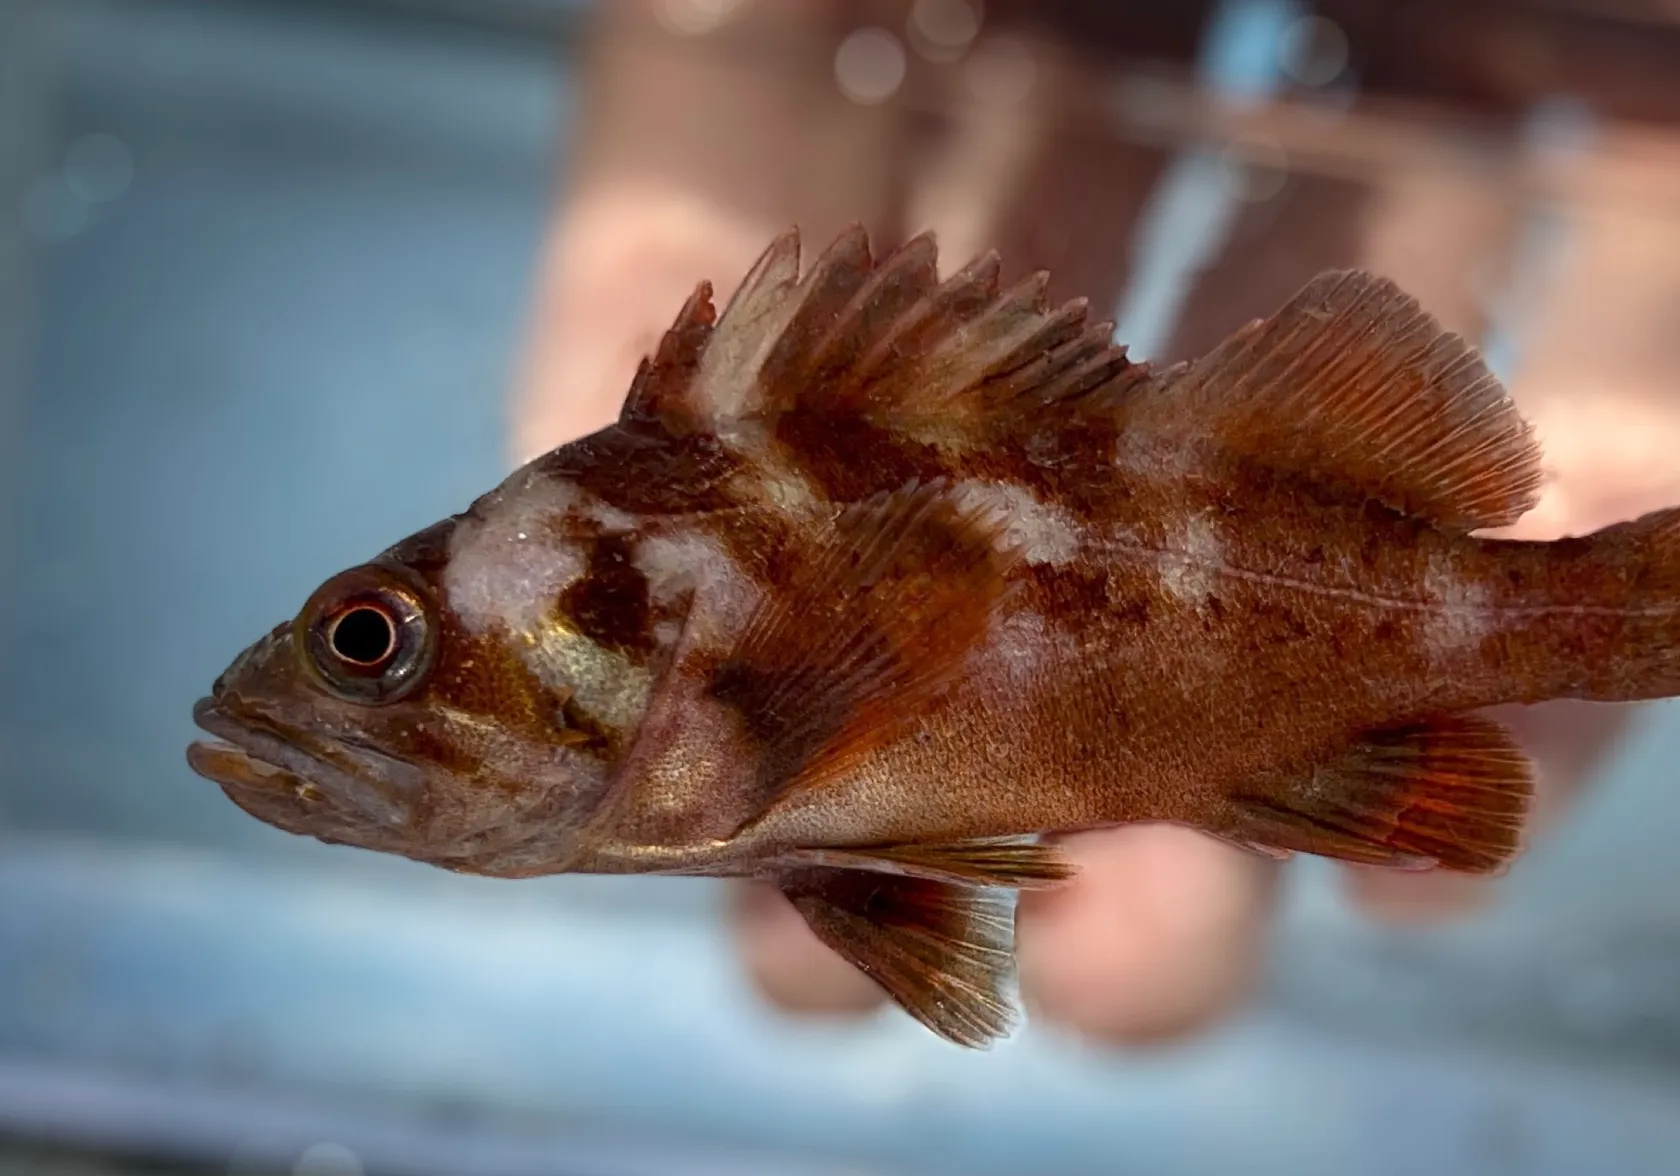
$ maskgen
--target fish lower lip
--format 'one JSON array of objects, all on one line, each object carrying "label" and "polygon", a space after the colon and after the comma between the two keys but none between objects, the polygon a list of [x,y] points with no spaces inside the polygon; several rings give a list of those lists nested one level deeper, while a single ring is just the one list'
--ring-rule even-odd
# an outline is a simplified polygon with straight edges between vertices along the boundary
[{"label": "fish lower lip", "polygon": [[275,743],[272,737],[237,719],[212,696],[199,699],[192,708],[195,725],[217,738],[197,741],[188,746],[188,765],[200,774],[220,784],[233,783],[248,787],[280,784],[295,785],[298,775],[281,757],[277,746],[265,754],[265,745]]},{"label": "fish lower lip", "polygon": [[196,773],[220,785],[250,788],[294,787],[297,779],[291,772],[253,757],[237,745],[219,740],[191,742],[187,750],[188,765]]}]

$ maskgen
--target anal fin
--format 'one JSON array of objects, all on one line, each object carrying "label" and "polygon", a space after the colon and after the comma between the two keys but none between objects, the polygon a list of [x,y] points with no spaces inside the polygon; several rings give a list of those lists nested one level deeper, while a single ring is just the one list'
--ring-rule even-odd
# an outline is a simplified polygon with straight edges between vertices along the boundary
[{"label": "anal fin", "polygon": [[1028,889],[1052,888],[1072,878],[1077,869],[1060,851],[1049,845],[991,839],[925,844],[892,844],[860,847],[799,849],[778,857],[779,863],[865,870],[968,886]]},{"label": "anal fin", "polygon": [[788,871],[778,884],[820,940],[879,984],[898,1005],[939,1037],[967,1048],[982,1048],[1009,1034],[1017,1023],[1017,1012],[1008,990],[1014,976],[1013,913],[1007,894],[920,878],[848,869],[809,868]]},{"label": "anal fin", "polygon": [[1500,872],[1518,851],[1534,788],[1533,766],[1507,730],[1495,721],[1476,715],[1448,715],[1369,732],[1337,757],[1304,776],[1241,789],[1231,800],[1237,819],[1229,837],[1264,852],[1302,852],[1355,863],[1419,869],[1434,867],[1479,874]]}]

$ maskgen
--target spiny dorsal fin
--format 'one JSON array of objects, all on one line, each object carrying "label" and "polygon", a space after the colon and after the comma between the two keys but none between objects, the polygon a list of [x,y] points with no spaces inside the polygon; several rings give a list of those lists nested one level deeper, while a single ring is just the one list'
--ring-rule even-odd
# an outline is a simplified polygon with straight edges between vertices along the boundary
[{"label": "spiny dorsal fin", "polygon": [[820,940],[879,984],[898,1005],[941,1038],[969,1048],[983,1048],[1010,1033],[1018,1020],[1009,989],[1014,975],[1014,931],[1011,904],[1005,894],[926,879],[843,869],[812,868],[789,871],[778,884]]},{"label": "spiny dorsal fin", "polygon": [[749,421],[769,422],[792,410],[875,417],[901,431],[971,429],[1001,416],[1075,400],[1126,373],[1131,384],[1148,372],[1112,343],[1112,323],[1090,321],[1083,298],[1051,310],[1046,303],[1043,273],[1001,290],[997,255],[986,253],[942,283],[937,278],[937,247],[932,233],[919,234],[876,264],[863,228],[855,225],[840,235],[800,278],[798,230],[779,236],[748,274],[714,326],[709,284],[699,286],[652,360],[645,361],[624,410],[624,419],[658,420],[676,432],[702,429],[727,436]]},{"label": "spiny dorsal fin", "polygon": [[797,307],[800,243],[797,229],[790,229],[774,239],[739,285],[720,318],[714,311],[711,281],[701,281],[662,340],[653,359],[644,359],[621,413],[621,421],[656,421],[674,433],[717,432],[726,423],[754,419],[765,412],[756,375]]},{"label": "spiny dorsal fin", "polygon": [[664,335],[654,356],[642,359],[621,413],[621,420],[659,420],[674,432],[703,431],[707,423],[705,418],[691,411],[692,392],[715,322],[711,283],[703,280],[684,304],[672,326]]},{"label": "spiny dorsal fin", "polygon": [[1171,445],[1204,443],[1355,491],[1448,530],[1467,532],[1510,525],[1536,504],[1542,480],[1539,447],[1504,390],[1470,345],[1445,328],[1391,281],[1359,270],[1322,273],[1273,316],[1247,325],[1201,359],[1163,380],[1158,394],[1133,398],[1121,412],[1132,439]]},{"label": "spiny dorsal fin", "polygon": [[861,756],[901,735],[930,702],[959,677],[971,651],[983,642],[1014,585],[1009,577],[1022,552],[1008,541],[1009,516],[988,505],[957,498],[943,482],[904,487],[850,507],[799,553],[796,576],[783,591],[765,595],[714,672],[709,693],[736,711],[758,747],[759,812],[789,790],[810,787],[843,772]]}]

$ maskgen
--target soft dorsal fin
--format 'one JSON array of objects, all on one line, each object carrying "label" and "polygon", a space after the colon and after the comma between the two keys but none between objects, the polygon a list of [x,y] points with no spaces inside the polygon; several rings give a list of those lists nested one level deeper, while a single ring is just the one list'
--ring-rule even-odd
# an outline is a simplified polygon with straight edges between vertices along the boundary
[{"label": "soft dorsal fin", "polygon": [[1152,394],[1132,398],[1119,408],[1132,443],[1209,445],[1352,490],[1446,529],[1466,532],[1509,525],[1535,506],[1542,480],[1539,446],[1503,388],[1470,345],[1445,328],[1391,281],[1359,270],[1322,273],[1273,316],[1244,327],[1202,358],[1182,368]]},{"label": "soft dorsal fin", "polygon": [[715,322],[709,283],[698,287],[651,359],[645,360],[624,408],[623,420],[654,420],[677,432],[704,430],[727,436],[749,421],[767,422],[795,410],[876,417],[898,429],[960,429],[1020,410],[1076,399],[1124,375],[1135,384],[1148,372],[1112,343],[1112,323],[1090,321],[1083,298],[1053,309],[1046,304],[1043,273],[1000,290],[998,257],[988,252],[941,283],[937,277],[937,246],[931,233],[920,234],[876,263],[864,229],[855,225],[840,235],[800,277],[798,230],[780,235],[759,259]]},{"label": "soft dorsal fin", "polygon": [[1010,991],[1014,973],[1014,928],[1009,898],[1002,893],[927,879],[847,869],[807,868],[789,871],[778,884],[820,940],[879,984],[899,1006],[945,1040],[971,1048],[983,1048],[1011,1033],[1019,1018]]}]

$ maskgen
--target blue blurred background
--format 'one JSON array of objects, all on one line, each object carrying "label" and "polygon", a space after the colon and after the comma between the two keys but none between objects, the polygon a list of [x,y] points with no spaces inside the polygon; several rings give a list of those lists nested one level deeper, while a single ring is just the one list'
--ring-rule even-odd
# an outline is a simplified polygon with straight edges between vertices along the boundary
[{"label": "blue blurred background", "polygon": [[[758,1001],[730,950],[717,888],[699,881],[562,879],[505,886],[292,839],[248,819],[184,766],[191,703],[238,648],[292,610],[321,578],[465,504],[508,468],[509,403],[573,130],[589,5],[523,0],[313,2],[0,0],[0,1135],[0,1172],[168,1170],[330,1174],[903,1173],[1680,1174],[1680,710],[1648,707],[1576,811],[1523,860],[1486,914],[1449,928],[1382,930],[1351,915],[1319,862],[1296,863],[1261,998],[1236,1021],[1182,1044],[1141,1054],[1101,1049],[1037,1026],[985,1056],[952,1050],[894,1014],[850,1025],[789,1020]],[[1509,279],[1482,340],[1501,369],[1519,372],[1532,333],[1522,314],[1547,289],[1612,280],[1578,239],[1627,221],[1671,250],[1680,233],[1680,141],[1648,118],[1632,151],[1586,93],[1544,95],[1519,120],[1528,154]],[[1142,213],[1120,226],[1135,240],[1131,279],[1112,309],[1140,351],[1165,350],[1189,280],[1269,189],[1230,181],[1230,153],[1214,141],[1175,145]],[[1176,136],[1178,124],[1136,116],[1173,85],[1258,103],[1279,83],[1293,5],[1235,2],[1218,8],[1186,75],[1138,74],[1108,135]],[[1270,168],[1311,164],[1380,186],[1382,159],[1442,125],[1314,141],[1356,85],[1267,147]],[[1669,351],[1628,376],[1678,398],[1674,299],[1654,310]],[[1586,338],[1581,369],[1627,372],[1626,348]],[[1675,38],[1673,20],[1631,5],[1641,36]],[[1676,258],[1633,245],[1630,273]]]}]

